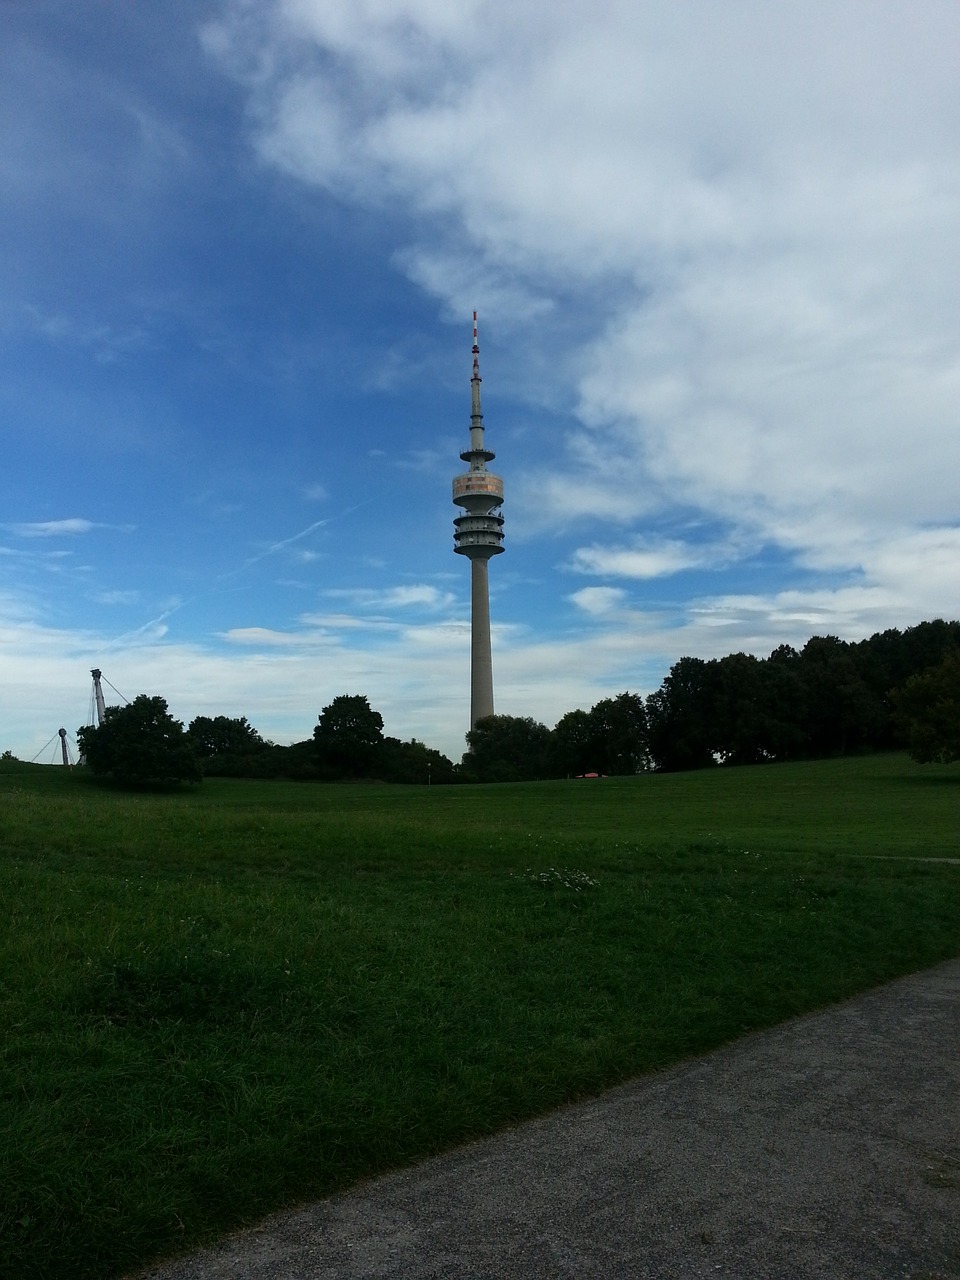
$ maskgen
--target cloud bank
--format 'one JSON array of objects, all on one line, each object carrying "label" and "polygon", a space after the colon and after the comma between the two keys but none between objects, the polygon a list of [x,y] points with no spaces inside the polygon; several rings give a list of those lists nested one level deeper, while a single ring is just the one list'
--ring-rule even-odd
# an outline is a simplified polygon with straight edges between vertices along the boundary
[{"label": "cloud bank", "polygon": [[[206,45],[248,88],[252,138],[262,160],[344,200],[384,211],[394,201],[412,217],[410,238],[397,264],[444,306],[461,313],[469,295],[494,324],[563,349],[553,372],[576,418],[553,464],[526,485],[542,498],[530,521],[643,524],[642,547],[598,537],[575,552],[570,567],[602,578],[665,576],[709,558],[695,536],[686,544],[669,529],[680,511],[725,525],[728,559],[775,548],[789,565],[821,575],[853,627],[871,617],[847,591],[853,578],[919,615],[955,608],[955,578],[949,562],[960,519],[955,477],[960,469],[960,324],[958,320],[960,177],[959,10],[939,0],[785,4],[688,0],[666,7],[607,0],[601,4],[479,1],[451,7],[428,0],[286,0],[257,9],[237,5],[205,33]],[[590,324],[570,333],[569,308],[579,306]]]}]

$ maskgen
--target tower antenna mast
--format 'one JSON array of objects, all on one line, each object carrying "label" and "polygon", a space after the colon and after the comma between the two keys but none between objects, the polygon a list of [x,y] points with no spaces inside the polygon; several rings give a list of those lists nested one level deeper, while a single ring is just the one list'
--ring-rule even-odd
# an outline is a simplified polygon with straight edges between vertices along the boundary
[{"label": "tower antenna mast", "polygon": [[485,447],[479,366],[477,314],[473,311],[470,448],[460,453],[461,460],[469,464],[469,470],[456,476],[453,481],[453,503],[464,509],[464,513],[454,519],[454,551],[467,557],[471,563],[471,729],[482,719],[494,714],[492,662],[490,631],[488,563],[491,557],[503,551],[503,517],[500,513],[504,494],[503,479],[486,470],[486,465],[496,455]]}]

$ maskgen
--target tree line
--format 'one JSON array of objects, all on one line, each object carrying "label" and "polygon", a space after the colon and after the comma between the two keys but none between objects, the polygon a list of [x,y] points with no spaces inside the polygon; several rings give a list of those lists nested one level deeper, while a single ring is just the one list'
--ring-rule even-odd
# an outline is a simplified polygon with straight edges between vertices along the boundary
[{"label": "tree line", "polygon": [[934,680],[950,679],[951,663],[960,652],[960,623],[938,620],[901,631],[892,628],[852,644],[831,636],[814,636],[799,650],[783,644],[763,660],[740,653],[710,662],[686,657],[673,666],[660,688],[646,700],[648,747],[653,765],[660,770],[696,769],[717,764],[733,765],[815,758],[903,748],[919,750],[915,721],[924,709],[924,690],[930,691]]},{"label": "tree line", "polygon": [[321,710],[312,738],[284,747],[265,740],[246,718],[197,716],[186,729],[169,714],[164,698],[141,695],[125,707],[109,707],[102,726],[80,728],[77,737],[83,759],[92,772],[130,783],[200,781],[204,775],[334,781],[366,779],[403,783],[497,782],[741,765],[906,748],[919,762],[960,760],[960,623],[935,620],[902,631],[890,629],[853,644],[831,636],[814,636],[800,650],[782,644],[764,660],[741,652],[718,659],[680,658],[657,690],[646,697],[628,691],[564,715],[552,730],[529,717],[493,716],[480,721],[466,736],[467,750],[459,765],[417,740],[402,741],[383,735],[384,720],[363,695],[340,695]]},{"label": "tree line", "polygon": [[783,644],[764,659],[740,652],[712,660],[684,657],[673,665],[658,690],[646,697],[625,693],[563,716],[552,731],[532,720],[497,716],[481,722],[467,735],[468,747],[461,771],[479,782],[658,770],[664,772],[906,749],[920,762],[960,760],[960,623],[935,620],[901,631],[891,628],[860,642],[845,642],[834,636],[814,636],[799,650]]},{"label": "tree line", "polygon": [[107,706],[102,725],[79,728],[77,738],[82,761],[91,772],[127,784],[199,782],[206,776],[333,781],[366,779],[402,783],[449,783],[457,778],[454,764],[439,752],[414,739],[405,742],[383,735],[383,719],[363,695],[340,695],[322,710],[312,738],[286,747],[264,739],[246,717],[198,716],[186,728],[169,713],[165,698],[141,694],[125,706]]}]

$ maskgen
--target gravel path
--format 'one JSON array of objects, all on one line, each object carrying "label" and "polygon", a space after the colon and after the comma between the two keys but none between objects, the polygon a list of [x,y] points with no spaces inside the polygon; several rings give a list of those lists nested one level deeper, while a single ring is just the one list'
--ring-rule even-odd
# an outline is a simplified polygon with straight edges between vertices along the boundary
[{"label": "gravel path", "polygon": [[845,1280],[960,1280],[960,958],[729,1046],[325,1201],[277,1216],[202,1253],[140,1272],[138,1280],[622,1280],[716,1277]]}]

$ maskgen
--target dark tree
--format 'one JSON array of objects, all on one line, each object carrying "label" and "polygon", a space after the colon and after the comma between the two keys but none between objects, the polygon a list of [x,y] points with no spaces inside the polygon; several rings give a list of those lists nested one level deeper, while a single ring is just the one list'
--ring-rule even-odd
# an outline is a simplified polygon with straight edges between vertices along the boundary
[{"label": "dark tree", "polygon": [[938,619],[921,623],[902,632],[892,629],[874,635],[855,646],[858,669],[873,694],[883,708],[884,718],[874,744],[879,750],[906,746],[904,724],[896,709],[893,691],[902,689],[910,678],[940,664],[948,654],[960,652],[960,623]]},{"label": "dark tree", "polygon": [[469,781],[492,782],[536,780],[550,776],[551,731],[531,718],[494,715],[480,720],[466,735],[468,750],[463,759],[462,776]]},{"label": "dark tree", "polygon": [[231,718],[224,716],[210,717],[198,716],[190,724],[187,731],[196,746],[198,754],[203,759],[219,755],[246,755],[260,750],[265,744],[260,734],[250,725],[245,717]]},{"label": "dark tree", "polygon": [[906,686],[894,696],[896,711],[904,730],[910,755],[920,763],[949,763],[960,760],[960,653],[951,653],[937,666],[908,680]]},{"label": "dark tree", "polygon": [[578,776],[590,772],[603,772],[596,732],[596,725],[589,712],[579,709],[567,713],[558,721],[552,733],[550,747],[551,773],[555,776]]},{"label": "dark tree", "polygon": [[806,752],[810,757],[820,758],[860,751],[873,745],[884,723],[885,713],[882,700],[871,691],[860,672],[852,646],[834,636],[812,636],[801,652],[801,669],[807,704],[806,726]]},{"label": "dark tree", "polygon": [[762,664],[765,708],[767,712],[767,744],[771,759],[781,761],[800,758],[806,754],[806,735],[807,697],[803,677],[800,654],[790,645],[781,645],[771,653],[770,657]]},{"label": "dark tree", "polygon": [[785,645],[766,661],[741,652],[708,663],[713,685],[712,726],[714,754],[721,763],[731,765],[753,764],[788,758],[802,746],[803,733],[797,721],[803,718],[805,703],[802,693],[802,682],[795,670],[797,653]]},{"label": "dark tree", "polygon": [[314,741],[318,765],[323,775],[329,777],[370,777],[376,774],[383,746],[383,719],[379,713],[371,709],[368,699],[361,695],[340,695],[321,711],[314,733]]},{"label": "dark tree", "polygon": [[654,767],[663,771],[697,769],[715,764],[714,745],[716,738],[715,726],[713,722],[714,704],[713,670],[704,660],[685,656],[674,665],[658,690],[646,699],[649,753]]},{"label": "dark tree", "polygon": [[923,622],[902,632],[892,628],[875,635],[853,647],[857,655],[858,668],[873,692],[882,696],[892,690],[902,688],[909,678],[937,665],[950,653],[960,651],[960,623],[938,619]]},{"label": "dark tree", "polygon": [[405,742],[388,736],[383,743],[379,776],[386,782],[412,784],[444,784],[453,782],[456,776],[453,763],[439,752],[414,739]]},{"label": "dark tree", "polygon": [[286,747],[273,745],[253,759],[260,763],[267,765],[270,770],[269,776],[281,776],[301,781],[316,781],[320,776],[318,766],[315,740],[311,737],[294,743]]},{"label": "dark tree", "polygon": [[593,768],[598,772],[615,775],[635,774],[649,768],[647,717],[644,701],[639,695],[625,692],[613,698],[600,701],[592,709],[589,716],[596,759]]},{"label": "dark tree", "polygon": [[283,749],[265,741],[245,717],[233,718],[222,716],[212,717],[199,716],[192,721],[187,732],[197,749],[205,776],[238,777],[275,777],[281,768]]},{"label": "dark tree", "polygon": [[78,730],[77,741],[83,759],[94,774],[111,776],[123,784],[201,782],[202,774],[194,743],[184,731],[181,723],[169,715],[165,698],[140,695],[125,707],[107,707],[103,723],[99,727],[85,726]]}]

